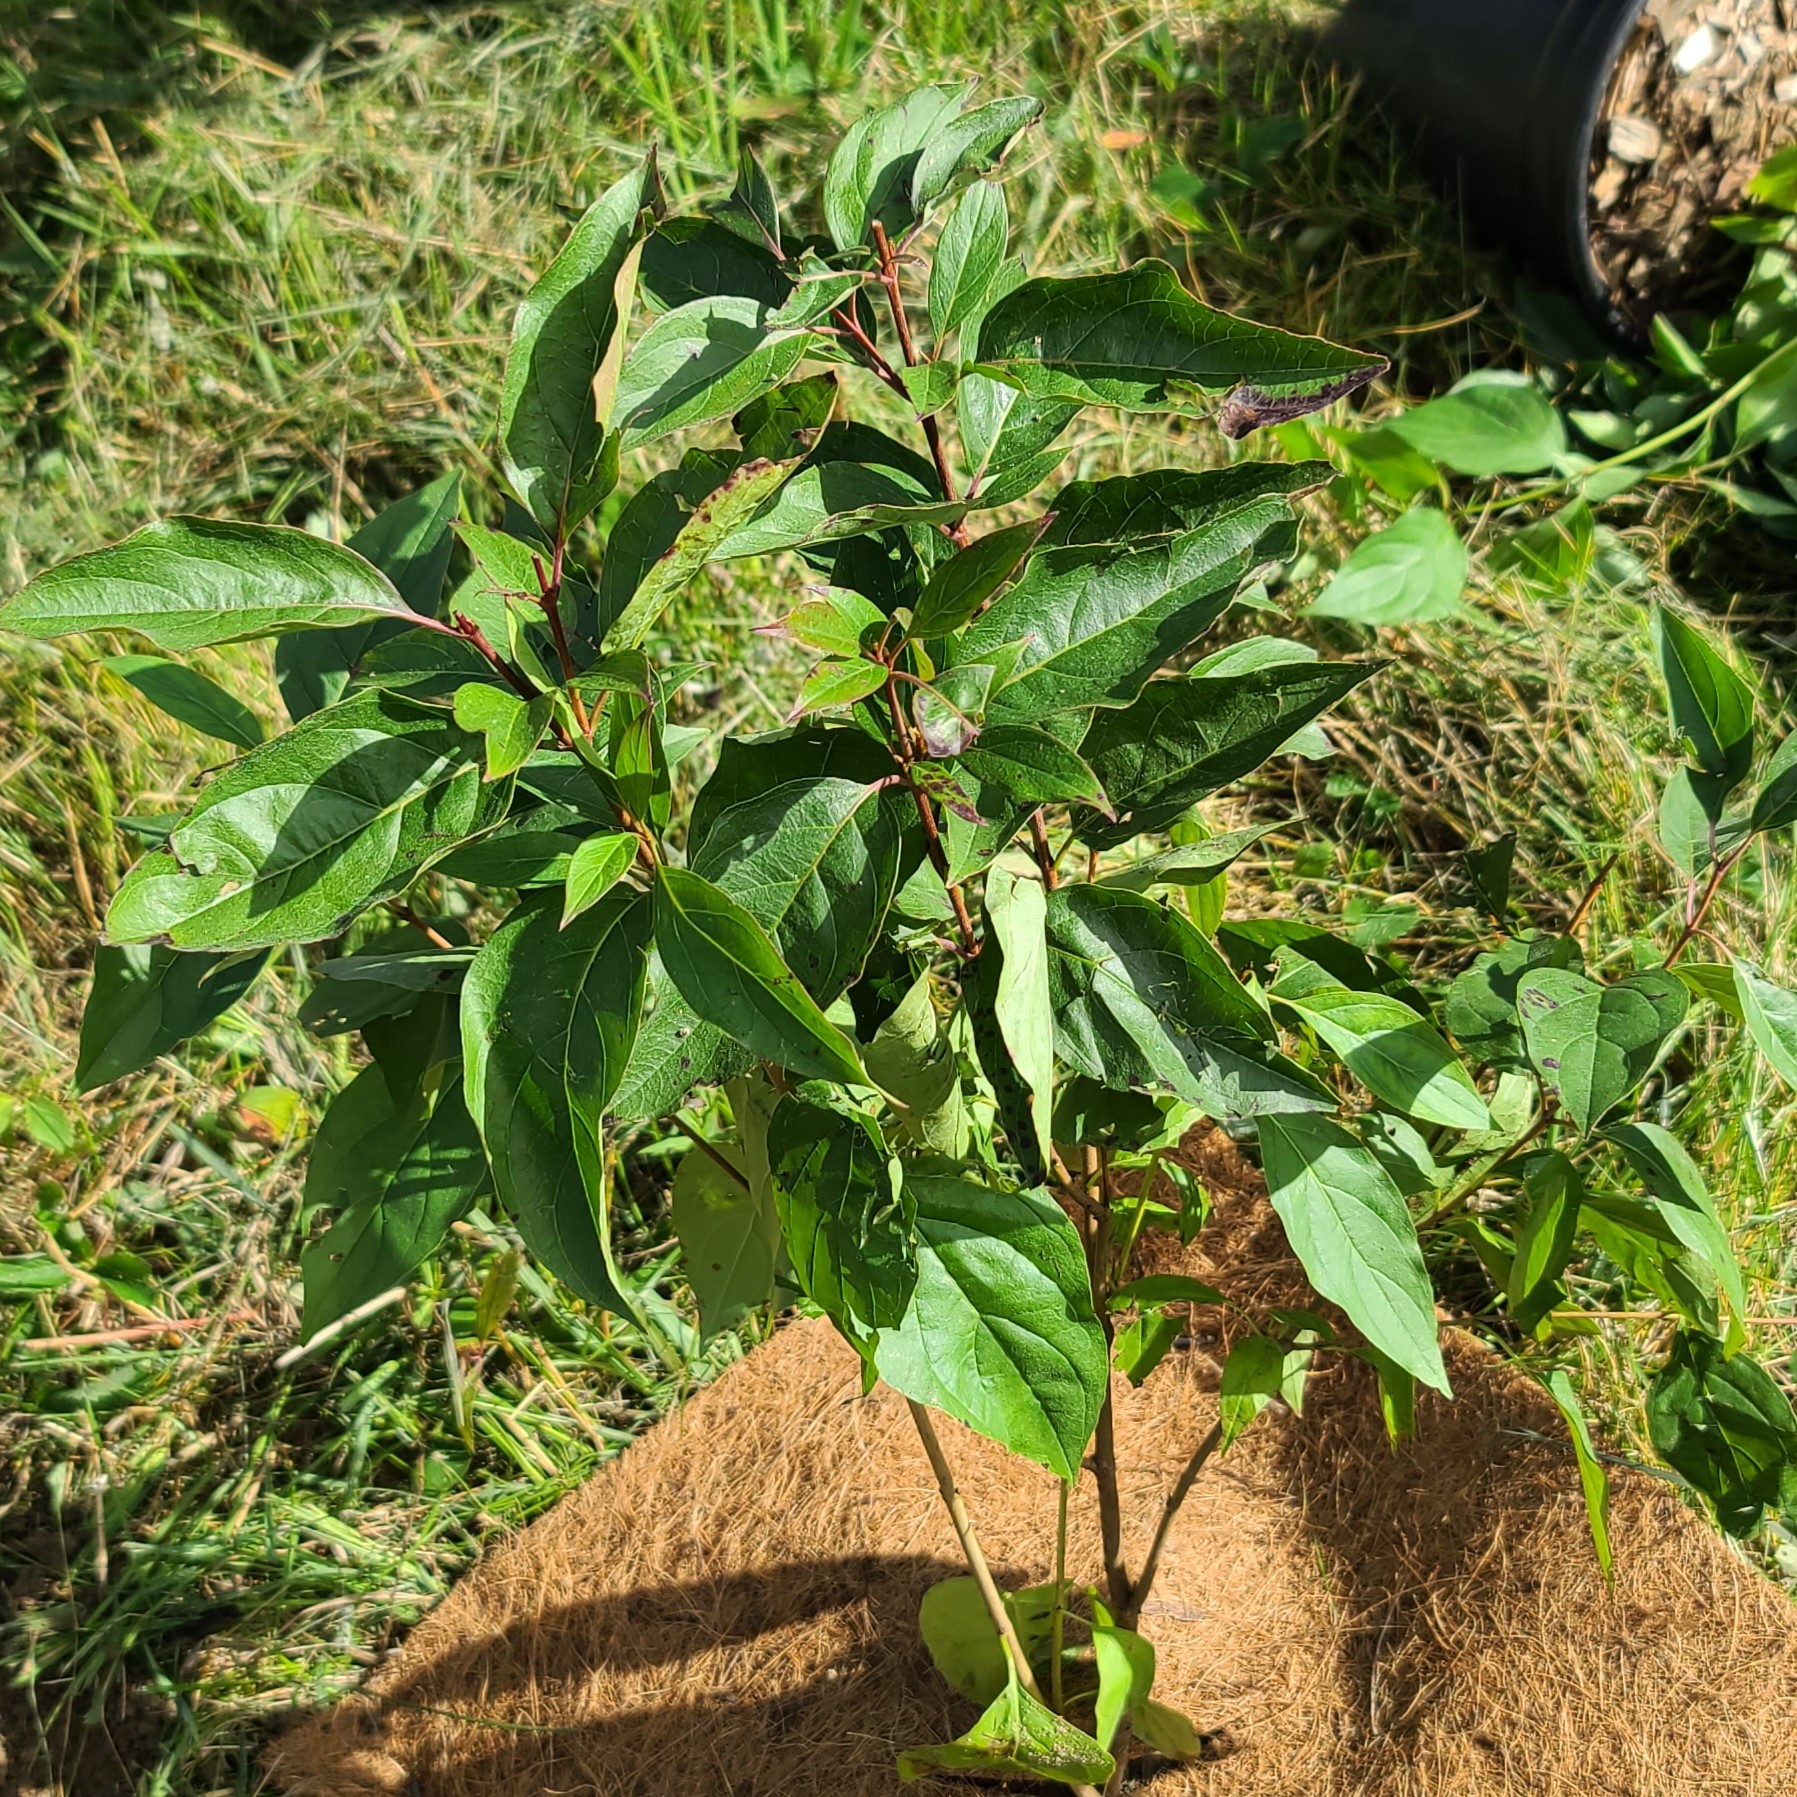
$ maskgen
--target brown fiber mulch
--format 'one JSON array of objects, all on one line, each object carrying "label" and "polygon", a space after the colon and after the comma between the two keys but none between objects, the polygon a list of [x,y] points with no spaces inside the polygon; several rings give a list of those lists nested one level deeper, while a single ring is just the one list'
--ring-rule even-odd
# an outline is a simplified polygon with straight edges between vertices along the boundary
[{"label": "brown fiber mulch", "polygon": [[[1424,1399],[1415,1441],[1390,1449],[1366,1375],[1346,1365],[1313,1376],[1302,1417],[1271,1413],[1201,1479],[1184,1512],[1143,1626],[1159,1650],[1158,1696],[1188,1712],[1211,1739],[1213,1758],[1194,1767],[1132,1770],[1132,1788],[1163,1797],[1786,1797],[1797,1788],[1797,1611],[1655,1478],[1619,1472],[1614,1485],[1615,1586],[1605,1588],[1589,1540],[1573,1459],[1556,1411],[1533,1384],[1456,1331],[1445,1349],[1458,1400]],[[895,1793],[894,1749],[960,1732],[974,1712],[937,1680],[916,1638],[917,1603],[929,1584],[962,1568],[903,1401],[884,1388],[861,1397],[856,1356],[815,1320],[790,1325],[531,1527],[491,1551],[358,1694],[297,1725],[272,1750],[273,1783],[292,1797],[813,1797]],[[1172,1356],[1140,1392],[1118,1383],[1130,1557],[1139,1560],[1167,1485],[1216,1416],[1216,1363],[1201,1347]],[[944,1440],[1001,1578],[1037,1583],[1050,1577],[1056,1490],[1049,1476],[950,1425]],[[1252,1174],[1215,1134],[1189,1151],[1220,1203],[1191,1269],[1262,1301],[1292,1286],[1292,1261]],[[1089,1479],[1076,1496],[1072,1567],[1099,1564]]]}]

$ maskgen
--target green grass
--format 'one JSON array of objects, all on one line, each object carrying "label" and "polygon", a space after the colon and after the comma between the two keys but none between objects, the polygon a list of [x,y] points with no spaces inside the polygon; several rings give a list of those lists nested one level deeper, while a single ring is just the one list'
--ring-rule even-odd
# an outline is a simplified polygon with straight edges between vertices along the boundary
[{"label": "green grass", "polygon": [[[1467,368],[1525,360],[1502,269],[1476,252],[1357,96],[1306,63],[1300,33],[1276,6],[835,5],[820,0],[328,8],[330,27],[273,0],[172,13],[120,1],[0,15],[0,587],[167,510],[225,511],[347,534],[384,500],[452,464],[493,485],[488,436],[511,309],[576,208],[652,140],[677,198],[710,192],[751,141],[793,205],[815,204],[810,146],[896,87],[966,73],[1044,94],[1050,113],[1011,192],[1037,265],[1071,269],[1164,253],[1215,303],[1383,350],[1395,368],[1370,408],[1438,389]],[[477,1219],[409,1297],[296,1362],[299,1161],[306,1132],[349,1065],[291,1022],[301,969],[288,966],[189,1052],[76,1107],[67,1089],[93,923],[132,852],[115,819],[175,804],[203,760],[80,648],[53,654],[7,645],[0,672],[0,1250],[65,1259],[86,1282],[0,1308],[0,1649],[29,1685],[0,1699],[14,1765],[40,1739],[66,1792],[250,1792],[269,1721],[343,1688],[423,1610],[493,1531],[537,1513],[738,1346],[696,1349],[662,1220],[663,1148],[633,1145],[628,1251],[672,1301],[652,1336],[592,1322],[513,1256],[504,1232]],[[1673,760],[1648,657],[1646,596],[1676,568],[1725,612],[1709,523],[1645,497],[1608,510],[1644,578],[1537,586],[1479,568],[1476,610],[1381,642],[1394,665],[1337,730],[1339,760],[1244,801],[1282,823],[1287,873],[1244,877],[1237,899],[1338,914],[1354,900],[1410,894],[1453,938],[1456,848],[1509,827],[1542,919],[1565,918],[1599,865],[1621,855],[1590,916],[1590,939],[1628,944],[1677,898],[1650,842],[1657,781]],[[1769,1317],[1793,1307],[1797,1117],[1770,1075],[1700,1039],[1682,1046],[1683,1102]],[[680,614],[681,649],[719,664],[702,720],[743,729],[776,722],[789,689],[780,651],[752,632],[791,604],[777,584],[739,570],[717,573]],[[1797,884],[1773,855],[1731,885],[1716,930],[1797,976]],[[1622,1322],[1598,1342],[1613,1441],[1636,1432],[1644,1331]],[[1066,472],[1127,468],[1167,449],[1164,432],[1091,417]],[[1369,521],[1322,503],[1287,599],[1310,590]],[[246,649],[214,663],[269,718],[276,713],[265,659]],[[1177,455],[1213,455],[1212,434],[1185,428]]]}]

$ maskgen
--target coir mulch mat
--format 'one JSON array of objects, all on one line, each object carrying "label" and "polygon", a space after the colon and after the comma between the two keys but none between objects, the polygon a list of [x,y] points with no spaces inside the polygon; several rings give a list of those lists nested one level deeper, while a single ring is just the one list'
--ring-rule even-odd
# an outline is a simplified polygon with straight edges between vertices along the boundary
[{"label": "coir mulch mat", "polygon": [[[1143,1625],[1160,1653],[1156,1693],[1192,1716],[1212,1744],[1206,1763],[1143,1773],[1130,1787],[1162,1797],[1787,1797],[1797,1789],[1797,1611],[1655,1478],[1619,1471],[1614,1490],[1615,1587],[1607,1589],[1595,1562],[1567,1436],[1550,1401],[1469,1338],[1452,1332],[1445,1352],[1458,1400],[1424,1399],[1415,1441],[1391,1449],[1367,1375],[1342,1365],[1312,1377],[1302,1417],[1270,1413],[1201,1478],[1184,1511]],[[860,1396],[857,1359],[820,1320],[787,1327],[534,1525],[491,1551],[358,1694],[297,1725],[272,1750],[273,1782],[292,1797],[872,1797],[898,1791],[894,1749],[959,1733],[975,1713],[936,1679],[916,1636],[917,1603],[931,1582],[963,1569],[903,1401],[884,1389]],[[1131,1558],[1138,1563],[1167,1486],[1216,1416],[1216,1361],[1200,1347],[1171,1357],[1140,1391],[1117,1387]],[[1051,1477],[948,1425],[946,1445],[1001,1579],[1020,1584],[1049,1579],[1056,1500]],[[1187,1150],[1219,1206],[1188,1266],[1246,1298],[1275,1299],[1293,1286],[1292,1260],[1253,1175],[1216,1134]],[[1071,1568],[1099,1566],[1090,1479],[1078,1492]]]}]

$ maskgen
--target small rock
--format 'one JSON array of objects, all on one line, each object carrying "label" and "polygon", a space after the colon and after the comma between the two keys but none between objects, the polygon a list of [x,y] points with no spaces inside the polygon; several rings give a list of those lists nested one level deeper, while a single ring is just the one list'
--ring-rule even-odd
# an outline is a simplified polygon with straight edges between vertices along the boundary
[{"label": "small rock", "polygon": [[1652,162],[1658,156],[1662,143],[1661,131],[1649,120],[1635,115],[1622,115],[1611,119],[1609,124],[1608,143],[1610,154],[1625,164],[1644,164]]},{"label": "small rock", "polygon": [[1774,86],[1774,99],[1781,105],[1797,105],[1797,73],[1780,78]]},{"label": "small rock", "polygon": [[1689,76],[1704,65],[1717,51],[1716,35],[1706,23],[1694,31],[1674,49],[1671,58],[1674,69],[1682,76]]}]

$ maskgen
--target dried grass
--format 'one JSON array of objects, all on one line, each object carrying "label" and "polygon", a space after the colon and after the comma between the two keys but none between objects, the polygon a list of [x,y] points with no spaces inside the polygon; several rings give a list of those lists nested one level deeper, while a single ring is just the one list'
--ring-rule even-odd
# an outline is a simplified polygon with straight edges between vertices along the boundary
[{"label": "dried grass", "polygon": [[[1797,1785],[1797,1614],[1659,1481],[1624,1472],[1615,1487],[1616,1587],[1606,1590],[1591,1549],[1565,1431],[1538,1390],[1464,1335],[1447,1347],[1458,1401],[1423,1403],[1416,1442],[1390,1450],[1365,1376],[1345,1365],[1313,1377],[1303,1417],[1268,1417],[1202,1478],[1181,1519],[1145,1624],[1160,1653],[1159,1691],[1212,1734],[1215,1758],[1191,1769],[1163,1768],[1136,1787],[1163,1797],[1450,1797],[1523,1792],[1549,1797],[1782,1797]],[[304,1723],[276,1745],[272,1770],[289,1797],[524,1797],[715,1792],[865,1797],[897,1790],[893,1749],[959,1731],[972,1716],[932,1675],[913,1626],[922,1591],[957,1568],[953,1541],[901,1400],[884,1390],[860,1397],[855,1358],[821,1321],[792,1325],[532,1527],[494,1551],[356,1697]],[[1215,1416],[1215,1365],[1201,1347],[1171,1359],[1141,1392],[1118,1389],[1130,1547],[1138,1559],[1165,1487]],[[1055,1502],[1051,1479],[955,1429],[949,1453],[1002,1576],[1015,1583],[1048,1577]],[[1239,1162],[1216,1135],[1197,1151],[1207,1177],[1232,1183],[1193,1268],[1221,1273],[1234,1293],[1274,1300],[1294,1277],[1279,1228]],[[1090,1485],[1077,1506],[1072,1566],[1098,1565]]]}]

